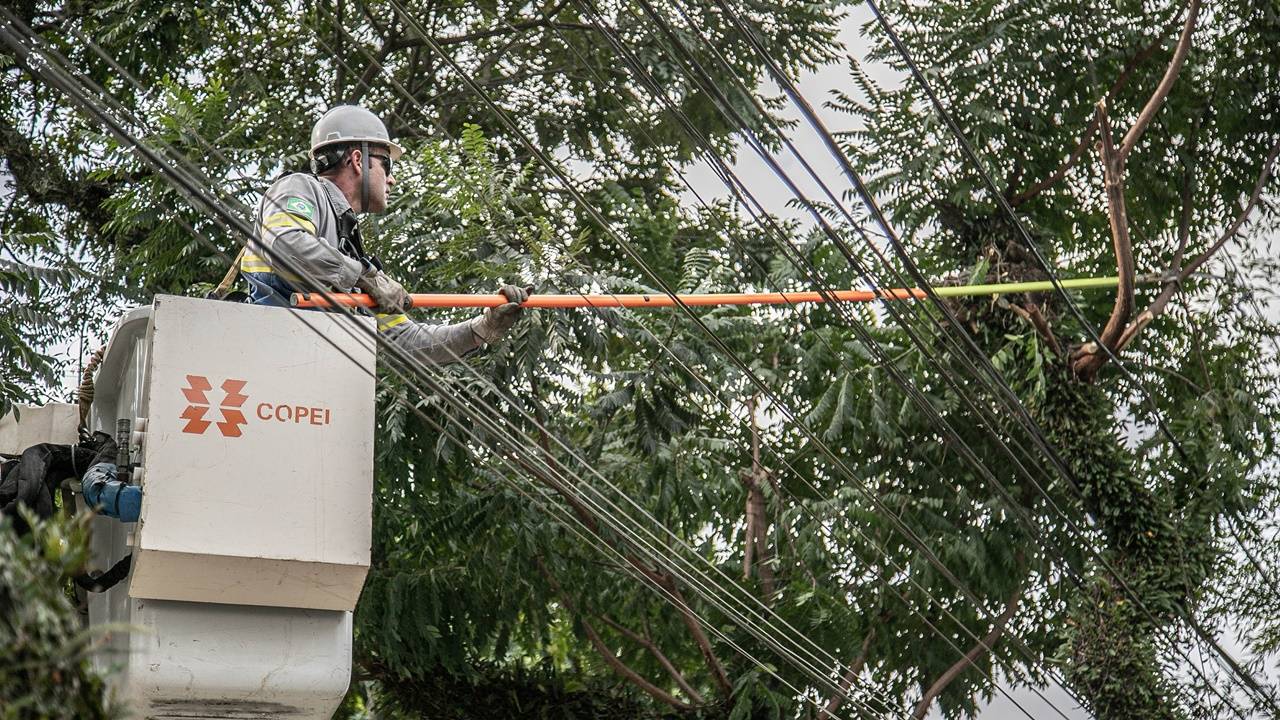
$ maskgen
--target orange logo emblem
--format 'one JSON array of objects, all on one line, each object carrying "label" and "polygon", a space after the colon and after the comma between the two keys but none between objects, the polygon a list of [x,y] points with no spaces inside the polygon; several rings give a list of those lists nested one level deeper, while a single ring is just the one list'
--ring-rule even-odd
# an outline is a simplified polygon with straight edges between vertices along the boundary
[{"label": "orange logo emblem", "polygon": [[248,398],[240,392],[248,382],[243,380],[227,379],[219,386],[225,395],[218,405],[223,421],[215,423],[204,416],[212,409],[206,393],[213,389],[209,379],[203,376],[186,375],[188,387],[183,388],[182,392],[189,404],[179,417],[187,421],[186,425],[182,428],[182,433],[202,434],[212,425],[216,424],[222,435],[226,437],[238,437],[242,435],[240,426],[247,424],[246,418],[239,409]]}]

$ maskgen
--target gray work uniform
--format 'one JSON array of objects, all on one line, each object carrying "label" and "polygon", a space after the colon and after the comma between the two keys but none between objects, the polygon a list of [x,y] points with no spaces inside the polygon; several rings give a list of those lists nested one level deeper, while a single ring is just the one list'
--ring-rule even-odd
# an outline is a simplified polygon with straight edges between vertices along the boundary
[{"label": "gray work uniform", "polygon": [[[363,249],[354,211],[343,193],[330,180],[305,173],[293,173],[280,178],[267,190],[259,204],[255,220],[256,236],[249,244],[239,268],[251,285],[251,300],[256,304],[288,306],[291,293],[312,290],[354,292],[358,278],[373,266]],[[402,313],[385,314],[377,313],[377,332],[412,355],[427,362],[444,363],[455,361],[484,343],[471,328],[482,320],[482,316],[451,325],[432,325],[414,322]]]}]

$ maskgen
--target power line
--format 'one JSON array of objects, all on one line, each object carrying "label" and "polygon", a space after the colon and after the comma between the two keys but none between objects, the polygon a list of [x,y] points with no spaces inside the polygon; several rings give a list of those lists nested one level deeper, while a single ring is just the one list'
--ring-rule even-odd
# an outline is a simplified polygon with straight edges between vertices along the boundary
[{"label": "power line", "polygon": [[[874,0],[867,0],[868,6],[915,79],[960,145],[964,155],[980,176],[984,185],[1001,209],[1010,219],[1040,266],[1058,286],[1057,292],[1065,301],[1067,306],[1098,347],[1133,385],[1139,389],[1151,409],[1158,428],[1172,443],[1189,470],[1194,471],[1185,450],[1166,424],[1149,390],[1101,338],[1060,284],[1052,266],[1047,260],[1023,223],[996,185],[953,116],[941,101],[928,80],[915,63],[910,52]],[[1184,606],[1179,602],[1177,609],[1201,638],[1211,646],[1219,657],[1230,666],[1232,673],[1263,698],[1273,711],[1280,715],[1280,709],[1271,690],[1266,689],[1209,635],[1199,625]]]},{"label": "power line", "polygon": [[[956,619],[961,628],[962,629],[972,637],[976,640],[978,639],[976,635],[975,635],[965,627],[964,627],[963,623],[961,623]],[[947,641],[949,643],[955,648],[954,643],[951,642],[949,638],[943,636],[943,639]],[[369,57],[367,52],[366,51],[366,55],[371,60],[369,61],[376,63],[376,59],[375,59],[370,56]],[[923,618],[923,616],[921,617],[925,620],[926,624],[929,624],[932,628],[932,623],[929,622],[927,618]],[[950,616],[950,612],[946,610],[945,606],[942,606],[945,613],[946,611],[949,616]],[[785,464],[787,462],[784,457],[782,460]],[[678,356],[672,356],[676,358],[678,362],[679,360]],[[664,349],[667,349],[669,353],[671,351],[664,346]],[[726,402],[726,408],[728,409],[732,409],[728,407],[727,403]],[[915,584],[915,582],[913,578],[911,583]],[[928,595],[929,594],[927,590],[925,590],[926,595]],[[405,98],[412,101],[414,100],[411,98]],[[863,534],[865,538],[865,534],[864,534],[859,531],[859,534]],[[853,529],[857,530],[856,525]],[[421,106],[419,102],[419,106],[421,110]],[[886,552],[888,551],[884,551],[882,548],[882,552]],[[377,69],[382,70],[380,67]],[[957,649],[956,647],[957,651],[959,651],[958,647]],[[425,112],[425,109],[422,110]],[[941,606],[941,603],[938,604]],[[800,507],[804,507],[803,505]],[[1003,692],[1002,688],[1001,691]],[[688,370],[688,368],[685,369]],[[812,514],[811,511],[810,514]],[[953,619],[955,619],[954,616]],[[693,371],[688,371],[691,372]],[[705,387],[705,382],[704,385]],[[807,512],[807,507],[806,510]],[[1016,700],[1015,703],[1016,705]]]},{"label": "power line", "polygon": [[[795,93],[792,88],[788,85],[788,81],[778,72],[778,78],[780,83],[788,90],[789,94],[792,94],[793,99],[798,103],[796,104],[802,104],[806,109],[808,104],[804,104],[803,99],[798,96],[798,93]],[[873,201],[869,201],[869,204],[874,212],[879,216],[878,208],[876,208]],[[885,224],[884,227],[888,237],[894,239],[892,232]],[[904,261],[910,265],[910,258],[906,257],[904,253],[899,253],[903,255]],[[1141,605],[1141,599],[1136,597],[1136,594],[1135,597],[1137,604]],[[1020,411],[1024,411],[1019,402],[1017,408]],[[1072,482],[1070,475],[1068,474],[1065,478],[1070,482]],[[759,48],[757,43],[757,49],[764,55],[763,49]],[[1106,564],[1106,560],[1104,558],[1100,558],[1104,565]],[[811,122],[814,122],[816,120],[811,115],[810,118]],[[969,340],[970,344],[972,344],[972,340],[965,336],[965,340]],[[1118,580],[1123,583],[1123,578],[1119,578],[1117,575]],[[861,182],[856,180],[856,173],[853,176],[856,182]],[[833,234],[833,240],[839,241]],[[743,31],[748,33],[747,34],[750,39],[750,35],[748,31]],[[728,8],[728,12],[732,13],[732,10]],[[818,219],[821,224],[822,220],[820,217]],[[761,152],[758,148],[756,152]],[[983,360],[985,361],[985,356],[983,356]],[[947,310],[943,307],[944,312]],[[1002,380],[998,381],[1003,384]],[[1009,390],[1010,395],[1013,393]],[[825,128],[821,129],[825,132]],[[794,188],[794,184],[790,186]],[[869,196],[866,196],[868,200],[869,200]],[[994,368],[990,369],[994,372]],[[740,122],[746,122],[741,120],[740,120]],[[766,156],[765,158],[767,161],[768,159]],[[819,178],[818,180],[820,183],[821,181]],[[1149,610],[1146,611],[1150,614]],[[825,136],[829,138],[829,135]],[[775,172],[779,172],[777,169]],[[1061,511],[1058,512],[1061,514]],[[807,165],[806,163],[806,167],[808,167]],[[1016,396],[1014,399],[1016,400]],[[766,59],[767,61],[767,54]],[[776,73],[776,68],[775,71]],[[834,152],[834,147],[833,150]],[[1043,490],[1042,493],[1043,495]]]},{"label": "power line", "polygon": [[[143,146],[137,144],[137,140],[132,140],[135,146],[146,156],[149,161],[154,161],[157,159],[150,154]],[[100,119],[104,119],[101,115],[101,111],[92,105],[92,103],[88,103],[85,105],[86,109],[91,109],[91,111],[98,115]],[[112,126],[112,131],[123,131],[125,138],[128,138],[128,133],[121,128],[111,123],[107,123]],[[74,90],[67,94],[72,95],[73,99],[82,100],[85,98],[76,97],[74,94]],[[384,347],[388,347],[388,345],[385,341],[375,336],[375,340],[380,340],[384,343]],[[390,346],[392,352],[394,353],[399,349],[392,346]],[[161,165],[158,169],[165,170],[162,162]],[[676,575],[680,575],[679,571],[673,571]],[[690,582],[691,586],[696,587],[696,584]],[[212,207],[216,212],[216,204]],[[169,168],[170,172],[172,172],[173,168]],[[420,373],[423,371],[420,367],[419,371]],[[536,419],[530,418],[536,423]],[[282,263],[282,265],[287,265],[286,263]],[[688,580],[686,577],[686,583]],[[403,360],[403,358],[400,359]],[[439,392],[439,390],[436,391]],[[818,679],[821,680],[821,678]]]}]

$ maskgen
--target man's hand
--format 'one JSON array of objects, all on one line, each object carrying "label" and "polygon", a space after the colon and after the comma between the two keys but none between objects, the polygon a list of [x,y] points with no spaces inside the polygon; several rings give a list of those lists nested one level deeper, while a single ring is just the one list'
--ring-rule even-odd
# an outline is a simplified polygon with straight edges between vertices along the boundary
[{"label": "man's hand", "polygon": [[392,279],[380,270],[372,269],[357,279],[357,287],[365,291],[375,301],[377,310],[386,313],[398,313],[406,311],[411,308],[411,299],[409,294],[399,283]]},{"label": "man's hand", "polygon": [[522,303],[526,301],[533,290],[532,286],[523,288],[515,285],[505,284],[498,290],[509,302],[487,310],[483,316],[472,327],[474,333],[485,343],[491,344],[500,340],[520,318],[523,312]]}]

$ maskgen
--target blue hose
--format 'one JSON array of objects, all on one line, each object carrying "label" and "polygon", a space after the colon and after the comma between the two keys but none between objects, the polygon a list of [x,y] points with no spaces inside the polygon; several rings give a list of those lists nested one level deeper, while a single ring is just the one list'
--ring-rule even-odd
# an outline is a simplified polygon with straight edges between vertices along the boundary
[{"label": "blue hose", "polygon": [[123,522],[135,522],[139,519],[142,493],[141,488],[117,481],[117,465],[109,462],[102,462],[92,466],[82,479],[82,489],[85,500],[100,513],[109,517],[117,518]]}]

